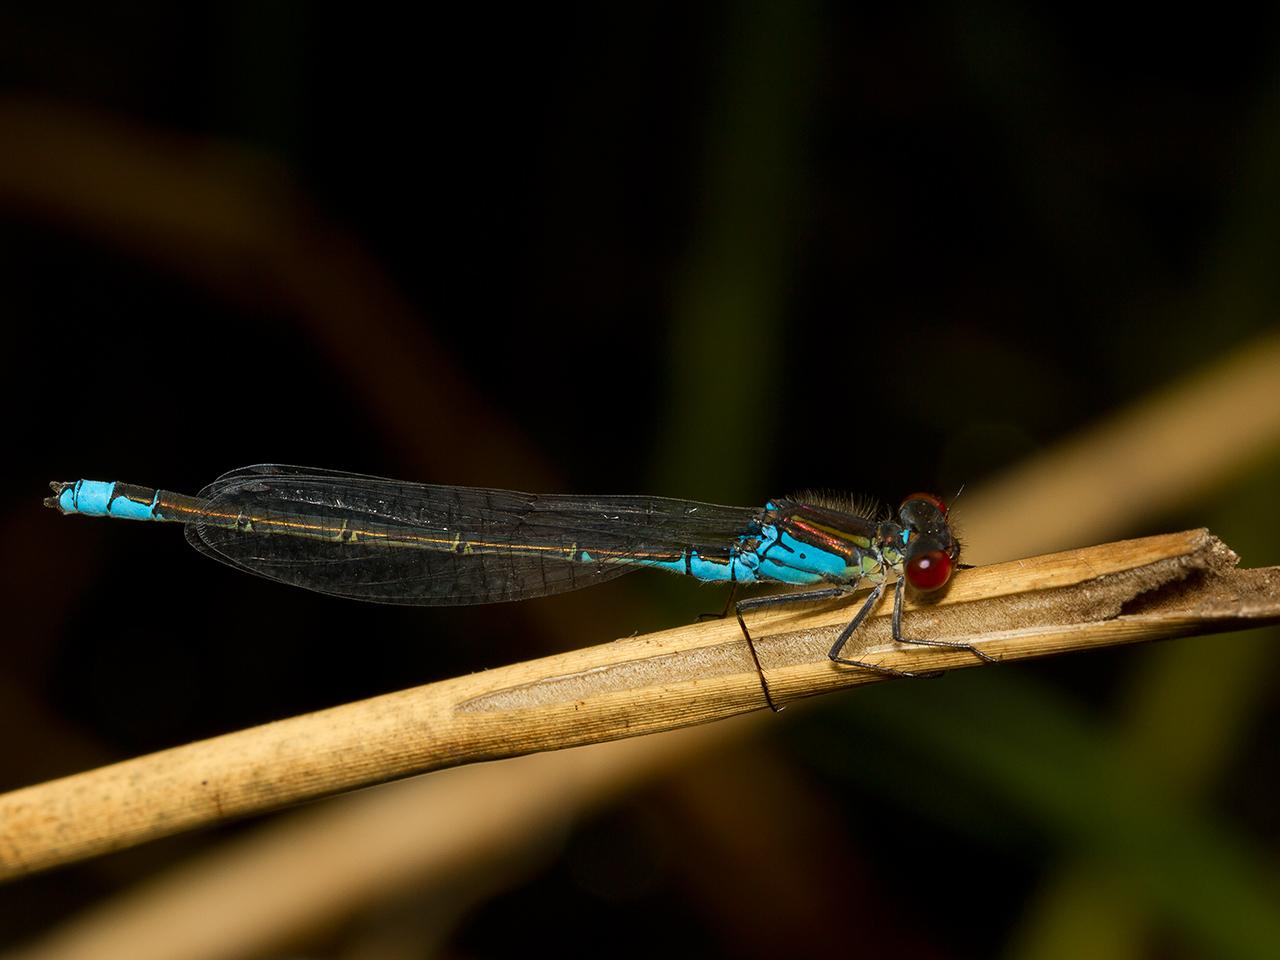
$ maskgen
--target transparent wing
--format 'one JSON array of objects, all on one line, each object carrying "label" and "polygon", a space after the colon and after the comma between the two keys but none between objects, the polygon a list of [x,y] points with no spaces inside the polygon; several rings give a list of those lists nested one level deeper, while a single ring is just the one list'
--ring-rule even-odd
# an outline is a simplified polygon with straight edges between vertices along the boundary
[{"label": "transparent wing", "polygon": [[514,600],[563,592],[608,580],[637,569],[646,560],[678,559],[686,549],[697,549],[702,557],[726,557],[736,538],[758,527],[759,510],[652,497],[541,495],[492,489],[428,485],[302,467],[260,465],[229,472],[201,491],[203,518],[186,525],[187,540],[203,553],[245,571],[318,592],[387,603],[419,605],[462,605]]}]

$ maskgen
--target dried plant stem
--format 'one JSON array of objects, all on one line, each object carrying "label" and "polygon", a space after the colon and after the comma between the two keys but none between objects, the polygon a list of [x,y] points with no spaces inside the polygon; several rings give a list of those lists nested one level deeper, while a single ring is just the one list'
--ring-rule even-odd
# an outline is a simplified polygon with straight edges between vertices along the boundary
[{"label": "dried plant stem", "polygon": [[[406,690],[155,753],[0,796],[0,877],[21,875],[195,827],[448,766],[616,739],[716,720],[762,708],[762,692],[736,621],[727,620],[664,631]],[[960,572],[940,602],[906,606],[905,635],[963,640],[1004,661],[1116,644],[1241,628],[1280,620],[1280,568],[1236,570],[1234,554],[1206,531],[1197,530],[1076,550]],[[775,699],[781,702],[882,679],[880,675],[833,665],[825,656],[833,637],[851,616],[850,600],[752,617],[750,624]],[[858,635],[857,658],[902,670],[928,672],[979,664],[967,651],[894,644],[889,633],[890,603],[884,603]]]}]

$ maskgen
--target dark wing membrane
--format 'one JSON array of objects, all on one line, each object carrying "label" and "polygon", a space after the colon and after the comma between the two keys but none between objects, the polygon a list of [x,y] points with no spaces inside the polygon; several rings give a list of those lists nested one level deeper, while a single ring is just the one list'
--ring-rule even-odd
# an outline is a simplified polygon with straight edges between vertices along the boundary
[{"label": "dark wing membrane", "polygon": [[505,601],[559,593],[608,580],[634,570],[643,558],[675,559],[688,547],[707,557],[727,557],[730,546],[741,535],[757,529],[759,510],[649,497],[541,495],[491,489],[426,485],[301,467],[262,465],[229,472],[201,491],[207,516],[186,526],[187,541],[203,553],[245,571],[319,592],[386,603],[418,605],[460,605]]}]

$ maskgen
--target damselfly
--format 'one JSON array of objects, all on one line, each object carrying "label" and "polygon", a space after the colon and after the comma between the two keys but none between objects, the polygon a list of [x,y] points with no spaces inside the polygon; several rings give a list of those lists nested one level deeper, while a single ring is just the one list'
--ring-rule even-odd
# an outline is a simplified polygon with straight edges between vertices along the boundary
[{"label": "damselfly", "polygon": [[949,525],[947,504],[931,494],[914,494],[903,501],[895,518],[877,518],[871,509],[813,494],[774,500],[757,509],[642,496],[537,495],[503,490],[420,484],[304,467],[259,464],[224,474],[194,497],[121,483],[84,480],[50,484],[55,494],[44,502],[64,513],[184,523],[187,541],[200,552],[242,570],[321,593],[392,604],[459,605],[518,600],[577,589],[644,568],[664,570],[705,581],[738,585],[779,584],[810,587],[802,592],[739,600],[734,607],[769,706],[776,709],[743,614],[759,608],[832,599],[847,595],[865,580],[875,586],[828,651],[833,662],[892,676],[917,675],[841,656],[850,638],[882,596],[889,572],[897,572],[891,633],[896,642],[962,649],[985,661],[992,658],[963,642],[905,638],[900,631],[904,585],[926,594],[944,586],[957,564],[960,546]]}]

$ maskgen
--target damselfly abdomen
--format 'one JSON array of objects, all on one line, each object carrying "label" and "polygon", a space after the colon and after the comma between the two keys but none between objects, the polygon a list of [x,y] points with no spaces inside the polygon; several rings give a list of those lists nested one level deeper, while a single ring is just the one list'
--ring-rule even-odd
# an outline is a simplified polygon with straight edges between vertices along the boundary
[{"label": "damselfly abdomen", "polygon": [[914,675],[841,656],[847,642],[881,596],[889,573],[898,572],[893,621],[894,641],[966,649],[985,661],[991,658],[966,643],[903,638],[900,625],[904,583],[924,593],[944,586],[958,561],[960,547],[948,523],[946,503],[931,494],[915,494],[904,500],[895,518],[876,518],[870,510],[816,496],[777,499],[756,510],[653,497],[538,495],[502,490],[420,484],[295,466],[256,465],[226,473],[194,497],[121,483],[84,480],[50,484],[55,494],[44,502],[64,513],[184,523],[187,540],[200,552],[247,572],[322,593],[392,604],[455,605],[510,601],[574,590],[644,568],[665,570],[713,583],[805,585],[806,591],[737,601],[735,610],[770,708],[775,706],[742,613],[755,608],[844,597],[865,581],[876,585],[828,653],[833,662],[895,676]]}]

